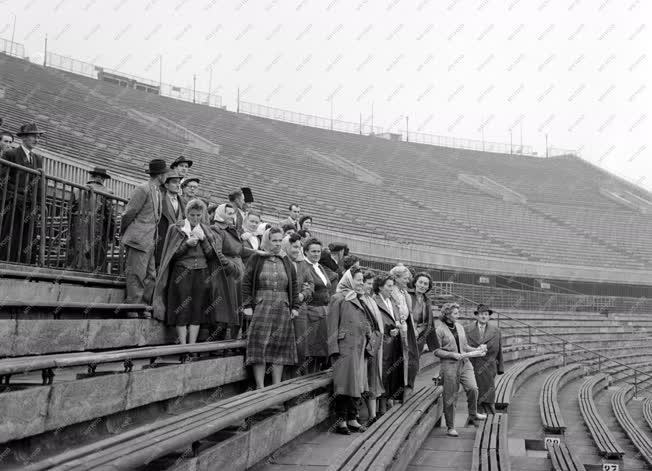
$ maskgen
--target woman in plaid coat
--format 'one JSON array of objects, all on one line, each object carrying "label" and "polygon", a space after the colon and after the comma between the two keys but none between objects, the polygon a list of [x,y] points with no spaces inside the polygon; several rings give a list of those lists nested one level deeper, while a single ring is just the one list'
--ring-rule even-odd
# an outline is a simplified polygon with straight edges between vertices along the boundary
[{"label": "woman in plaid coat", "polygon": [[296,365],[298,361],[293,320],[298,315],[299,299],[299,289],[296,271],[288,257],[281,253],[283,234],[279,228],[270,228],[264,233],[261,248],[266,254],[255,253],[249,258],[242,284],[244,314],[251,319],[247,340],[246,365],[252,365],[257,388],[264,388],[264,376],[267,363],[271,364],[273,385],[281,382],[284,365]]}]

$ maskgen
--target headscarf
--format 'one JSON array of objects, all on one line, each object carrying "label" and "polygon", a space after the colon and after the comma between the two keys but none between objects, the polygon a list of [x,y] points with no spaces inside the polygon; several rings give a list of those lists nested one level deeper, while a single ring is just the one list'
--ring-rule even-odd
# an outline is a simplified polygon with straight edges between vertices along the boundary
[{"label": "headscarf", "polygon": [[349,268],[342,277],[338,284],[336,288],[336,293],[343,293],[346,300],[350,300],[358,296],[354,289],[353,284],[353,277]]},{"label": "headscarf", "polygon": [[256,236],[262,236],[267,229],[267,223],[263,222],[259,223],[259,224],[255,233]]},{"label": "headscarf", "polygon": [[283,255],[287,255],[290,260],[294,263],[296,264],[296,263],[304,260],[303,252],[300,248],[299,253],[299,254],[296,260],[292,259],[289,255],[291,247],[291,244],[289,240],[291,236],[287,235],[283,238],[281,248],[281,254]]},{"label": "headscarf", "polygon": [[283,257],[282,253],[275,253],[272,251],[271,234],[270,235],[271,227],[270,229],[266,229],[262,236],[262,240],[260,245],[260,249],[266,253],[271,256],[276,256]]},{"label": "headscarf", "polygon": [[[227,223],[227,214],[226,216],[227,203],[223,203],[218,206],[215,211],[214,217],[214,221],[225,223]],[[232,221],[227,224],[233,225],[233,221]]]}]

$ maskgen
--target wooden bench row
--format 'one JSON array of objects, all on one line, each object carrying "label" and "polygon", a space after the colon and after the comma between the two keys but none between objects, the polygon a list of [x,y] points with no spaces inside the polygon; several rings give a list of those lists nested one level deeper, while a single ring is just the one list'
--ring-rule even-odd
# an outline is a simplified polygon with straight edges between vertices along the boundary
[{"label": "wooden bench row", "polygon": [[508,451],[508,415],[503,413],[498,413],[488,416],[477,429],[472,454],[472,460],[471,471],[509,471],[511,468],[510,459]]},{"label": "wooden bench row", "polygon": [[577,364],[572,364],[554,371],[548,375],[541,389],[539,400],[539,406],[542,423],[545,432],[549,433],[564,434],[566,427],[558,400],[558,392],[566,383],[583,374],[584,374],[584,368]]},{"label": "wooden bench row", "polygon": [[0,303],[0,312],[7,313],[20,319],[21,315],[19,311],[26,312],[47,310],[56,319],[62,318],[62,316],[70,315],[71,311],[79,317],[79,313],[85,316],[95,315],[104,318],[123,317],[130,312],[145,313],[151,311],[151,306],[144,304],[111,303],[97,302],[63,301],[15,300],[3,300]]},{"label": "wooden bench row", "polygon": [[521,361],[510,367],[503,375],[499,376],[495,384],[496,397],[495,404],[496,409],[503,410],[507,410],[513,396],[522,383],[530,377],[543,369],[550,367],[559,357],[554,354],[534,356]]},{"label": "wooden bench row", "polygon": [[547,446],[548,452],[554,471],[586,471],[586,468],[568,446],[565,441],[560,441],[548,444]]},{"label": "wooden bench row", "polygon": [[640,429],[636,423],[632,418],[627,408],[627,404],[634,394],[635,390],[634,385],[627,385],[620,388],[611,398],[611,405],[615,416],[621,426],[627,435],[634,444],[642,457],[646,460],[649,465],[652,466],[652,441],[644,431]]},{"label": "wooden bench row", "polygon": [[94,373],[98,365],[108,363],[123,362],[125,371],[130,371],[133,366],[133,361],[139,359],[149,359],[152,365],[158,357],[192,354],[211,353],[246,348],[246,341],[242,340],[205,342],[193,344],[182,344],[141,347],[102,352],[86,352],[57,354],[0,359],[0,377],[8,385],[11,375],[39,370],[43,372],[43,384],[52,384],[55,368],[62,368],[78,366],[88,366],[89,375]]},{"label": "wooden bench row", "polygon": [[349,447],[328,467],[328,471],[381,470],[401,470],[406,468],[442,414],[441,398],[442,388],[438,386],[426,386],[417,391],[400,407],[394,407],[362,435],[353,441]]},{"label": "wooden bench row", "polygon": [[595,388],[606,388],[609,384],[609,377],[604,374],[599,374],[592,377],[587,378],[582,384],[578,392],[578,397],[581,414],[593,440],[601,456],[608,458],[621,459],[625,452],[616,440],[612,433],[602,419],[598,411],[593,397]]},{"label": "wooden bench row", "polygon": [[25,471],[54,470],[88,470],[105,469],[120,470],[143,466],[177,449],[195,449],[198,442],[230,426],[241,423],[245,419],[272,407],[284,404],[289,401],[305,398],[320,389],[329,387],[332,381],[331,372],[321,372],[290,380],[261,389],[252,391],[226,399],[171,417],[153,422],[96,442],[73,449],[25,467]]}]

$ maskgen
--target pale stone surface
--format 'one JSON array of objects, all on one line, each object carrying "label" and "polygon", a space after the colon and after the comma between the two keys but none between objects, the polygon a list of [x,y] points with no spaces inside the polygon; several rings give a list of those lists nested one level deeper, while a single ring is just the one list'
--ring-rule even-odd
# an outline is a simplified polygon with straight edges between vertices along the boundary
[{"label": "pale stone surface", "polygon": [[88,320],[40,320],[30,319],[24,320],[18,319],[16,334],[14,339],[13,354],[15,356],[62,352],[80,351],[85,349]]},{"label": "pale stone surface", "polygon": [[88,333],[86,347],[88,349],[98,349],[117,348],[137,346],[140,339],[139,333],[140,319],[88,319]]},{"label": "pale stone surface", "polygon": [[126,404],[126,393],[129,374],[114,374],[61,383],[53,385],[48,408],[48,415],[45,429],[50,430],[62,426],[107,415],[124,409]]},{"label": "pale stone surface", "polygon": [[0,443],[19,438],[26,437],[40,433],[45,430],[45,420],[47,411],[48,401],[49,386],[40,386],[28,389],[2,393],[0,403],[0,416],[2,419],[0,422]]},{"label": "pale stone surface", "polygon": [[236,356],[225,357],[226,363],[224,378],[224,384],[243,380],[247,378],[247,371],[244,365],[244,356],[240,355]]},{"label": "pale stone surface", "polygon": [[182,395],[184,391],[184,383],[183,379],[186,374],[186,370],[190,365],[184,364],[134,371],[130,375],[130,383],[128,389],[126,407],[128,409]]},{"label": "pale stone surface", "polygon": [[0,356],[11,356],[13,353],[13,346],[14,340],[17,324],[16,320],[8,319],[0,319],[0,338],[4,340],[0,344]]},{"label": "pale stone surface", "polygon": [[242,471],[247,469],[248,456],[250,433],[240,433],[202,452],[197,459],[197,471],[213,471],[217,470]]},{"label": "pale stone surface", "polygon": [[250,431],[249,450],[248,462],[247,466],[250,467],[262,460],[267,456],[284,444],[284,433],[278,432],[284,429],[287,419],[287,411],[270,417],[252,426]]},{"label": "pale stone surface", "polygon": [[139,335],[139,341],[138,345],[144,346],[147,345],[160,345],[172,343],[175,341],[175,335],[172,328],[167,328],[163,323],[153,319],[140,319],[138,331]]},{"label": "pale stone surface", "polygon": [[329,394],[325,393],[321,395],[306,401],[294,407],[290,408],[287,412],[287,419],[284,430],[284,436],[283,441],[286,443],[292,440],[305,431],[323,421],[328,416],[328,400]]},{"label": "pale stone surface", "polygon": [[185,389],[187,393],[211,388],[219,386],[225,383],[225,374],[228,358],[215,358],[191,363],[186,370]]}]

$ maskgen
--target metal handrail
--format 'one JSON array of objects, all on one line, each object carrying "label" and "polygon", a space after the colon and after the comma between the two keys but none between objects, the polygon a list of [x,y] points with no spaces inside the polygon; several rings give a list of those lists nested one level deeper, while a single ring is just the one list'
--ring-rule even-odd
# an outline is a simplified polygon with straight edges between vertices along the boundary
[{"label": "metal handrail", "polygon": [[[506,317],[509,320],[523,325],[530,329],[536,330],[548,336],[561,340],[564,344],[573,346],[597,357],[601,359],[605,359],[608,361],[624,367],[633,371],[638,374],[641,374],[650,378],[652,378],[652,374],[639,370],[616,360],[610,358],[594,351],[574,342],[569,341],[558,335],[548,332],[541,328],[512,317],[499,311],[495,311],[498,315],[497,321],[500,322],[500,316]],[[478,304],[470,299],[460,295],[453,295],[471,304]]]}]

